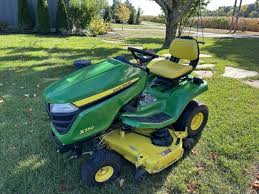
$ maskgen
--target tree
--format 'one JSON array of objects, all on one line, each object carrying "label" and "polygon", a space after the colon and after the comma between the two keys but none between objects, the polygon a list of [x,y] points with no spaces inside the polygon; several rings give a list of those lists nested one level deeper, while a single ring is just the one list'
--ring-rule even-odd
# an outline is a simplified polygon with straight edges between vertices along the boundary
[{"label": "tree", "polygon": [[130,11],[128,7],[124,4],[121,4],[116,11],[116,14],[118,18],[122,23],[122,31],[123,29],[123,24],[127,22],[130,16]]},{"label": "tree", "polygon": [[248,17],[255,18],[259,17],[259,13],[258,15],[257,11],[253,11],[248,15],[250,16]]},{"label": "tree", "polygon": [[39,33],[49,33],[50,31],[50,18],[48,10],[48,5],[47,0],[38,0],[37,6],[36,21],[36,28]]},{"label": "tree", "polygon": [[238,19],[239,21],[240,12],[242,5],[242,0],[240,0],[240,2],[239,7],[237,12],[235,25],[234,28],[234,32],[232,33],[235,33],[237,29]]},{"label": "tree", "polygon": [[154,0],[162,9],[165,14],[166,24],[166,33],[163,45],[163,47],[168,48],[175,37],[176,35],[178,23],[180,22],[182,18],[191,8],[193,6],[198,5],[201,0]]},{"label": "tree", "polygon": [[232,32],[234,25],[233,27],[234,23],[235,13],[236,12],[237,0],[235,0],[234,7],[233,8],[232,17],[230,25],[230,30],[229,31],[231,34],[231,30]]},{"label": "tree", "polygon": [[135,24],[139,25],[141,22],[141,17],[140,19],[141,14],[141,10],[139,7],[138,10],[136,17],[136,21]]},{"label": "tree", "polygon": [[111,7],[112,19],[116,21],[116,22],[119,21],[118,16],[116,14],[117,9],[118,9],[121,4],[121,1],[119,0],[113,0],[113,3]]},{"label": "tree", "polygon": [[128,7],[131,13],[130,12],[130,16],[127,22],[130,24],[135,24],[136,22],[136,9],[135,8],[129,0],[126,0],[124,4]]},{"label": "tree", "polygon": [[27,0],[19,0],[18,3],[18,16],[19,28],[23,30],[24,29],[28,29],[32,27],[33,25],[33,24],[32,20],[30,16],[28,3]]},{"label": "tree", "polygon": [[66,6],[64,2],[64,0],[58,0],[57,6],[56,23],[56,28],[57,32],[62,32],[64,30],[69,30],[68,16]]},{"label": "tree", "polygon": [[105,21],[110,22],[112,18],[111,11],[110,7],[109,6],[105,8],[103,18]]},{"label": "tree", "polygon": [[136,12],[135,8],[131,10],[129,11],[131,11],[130,16],[128,22],[128,24],[136,24]]}]

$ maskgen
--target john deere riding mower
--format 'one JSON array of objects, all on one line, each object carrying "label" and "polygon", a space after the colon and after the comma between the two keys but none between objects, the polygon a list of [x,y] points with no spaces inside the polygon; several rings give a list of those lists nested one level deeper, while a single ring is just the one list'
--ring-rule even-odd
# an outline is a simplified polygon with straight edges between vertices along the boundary
[{"label": "john deere riding mower", "polygon": [[[126,159],[136,167],[135,179],[140,180],[144,174],[154,174],[166,168],[181,158],[185,150],[191,149],[196,137],[200,135],[208,120],[208,107],[194,100],[195,97],[208,89],[207,84],[204,80],[190,75],[199,62],[199,48],[198,43],[195,39],[188,37],[174,39],[169,49],[170,59],[162,58],[152,52],[133,48],[128,48],[138,63],[131,62],[122,56],[105,60],[93,65],[89,65],[74,72],[49,86],[44,92],[44,96],[48,113],[51,119],[52,138],[59,152],[72,151],[74,159],[85,153],[91,153],[80,171],[84,183],[90,186],[100,185],[113,181],[119,176],[122,158]],[[188,65],[182,65],[178,62],[182,59],[190,61]]]}]

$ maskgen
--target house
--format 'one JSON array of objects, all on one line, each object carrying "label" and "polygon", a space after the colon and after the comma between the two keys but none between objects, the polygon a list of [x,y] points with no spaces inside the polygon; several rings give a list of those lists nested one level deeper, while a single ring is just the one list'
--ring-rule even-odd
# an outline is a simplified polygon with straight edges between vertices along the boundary
[{"label": "house", "polygon": [[[2,22],[7,24],[10,26],[15,28],[18,27],[18,1],[20,0],[0,0],[0,23]],[[51,25],[53,28],[55,27],[56,19],[57,0],[48,0],[48,4],[50,17],[51,21]],[[30,13],[32,17],[34,22],[36,21],[35,13],[37,5],[37,1],[39,0],[27,0],[29,5]],[[64,2],[68,2],[68,0],[67,1]]]}]

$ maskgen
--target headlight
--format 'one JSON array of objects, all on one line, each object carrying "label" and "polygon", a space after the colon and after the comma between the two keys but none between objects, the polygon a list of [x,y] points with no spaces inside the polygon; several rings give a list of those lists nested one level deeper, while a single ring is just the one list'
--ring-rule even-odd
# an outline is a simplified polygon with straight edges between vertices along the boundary
[{"label": "headlight", "polygon": [[78,109],[77,107],[69,103],[65,103],[63,104],[50,104],[50,112],[53,113],[71,113],[77,111]]}]

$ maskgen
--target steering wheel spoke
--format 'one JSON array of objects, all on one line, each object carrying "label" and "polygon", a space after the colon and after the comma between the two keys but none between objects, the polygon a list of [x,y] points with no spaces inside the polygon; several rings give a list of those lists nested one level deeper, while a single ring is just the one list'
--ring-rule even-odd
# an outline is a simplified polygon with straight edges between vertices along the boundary
[{"label": "steering wheel spoke", "polygon": [[[137,61],[140,61],[140,64],[142,64],[150,61],[154,59],[154,58],[158,58],[159,56],[149,51],[139,49],[132,47],[128,47],[128,50],[131,51],[132,54]],[[137,54],[141,54],[143,56],[138,56]]]}]

